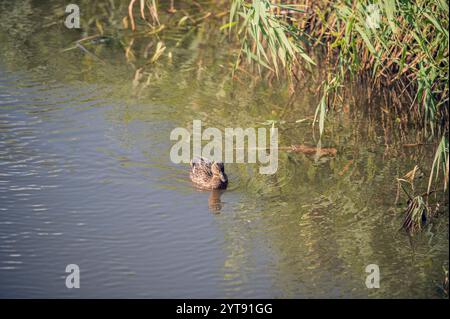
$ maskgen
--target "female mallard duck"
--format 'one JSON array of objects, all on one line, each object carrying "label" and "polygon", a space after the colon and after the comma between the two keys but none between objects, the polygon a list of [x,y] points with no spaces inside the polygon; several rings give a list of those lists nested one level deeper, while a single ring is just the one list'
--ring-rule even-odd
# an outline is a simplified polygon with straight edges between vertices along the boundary
[{"label": "female mallard duck", "polygon": [[226,189],[228,182],[228,178],[224,171],[224,164],[220,162],[212,162],[205,158],[194,158],[190,163],[190,178],[194,184],[201,188],[206,189]]}]

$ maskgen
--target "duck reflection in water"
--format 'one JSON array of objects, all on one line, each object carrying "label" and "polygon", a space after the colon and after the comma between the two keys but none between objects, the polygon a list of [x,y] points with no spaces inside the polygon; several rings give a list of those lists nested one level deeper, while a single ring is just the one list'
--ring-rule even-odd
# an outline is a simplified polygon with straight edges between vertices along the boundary
[{"label": "duck reflection in water", "polygon": [[209,210],[213,213],[218,214],[220,213],[222,208],[223,208],[223,203],[221,200],[221,196],[224,191],[225,190],[214,189],[216,190],[212,190],[209,196],[208,200],[208,204]]}]

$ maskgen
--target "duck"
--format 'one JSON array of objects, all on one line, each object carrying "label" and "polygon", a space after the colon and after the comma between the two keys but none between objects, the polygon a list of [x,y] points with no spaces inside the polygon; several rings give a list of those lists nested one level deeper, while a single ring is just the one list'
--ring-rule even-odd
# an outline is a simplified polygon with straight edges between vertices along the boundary
[{"label": "duck", "polygon": [[221,162],[212,161],[206,158],[201,157],[199,158],[195,158],[190,161],[190,178],[193,183],[199,188],[212,190],[215,189],[226,189],[228,182],[228,178],[224,171],[224,164]]}]

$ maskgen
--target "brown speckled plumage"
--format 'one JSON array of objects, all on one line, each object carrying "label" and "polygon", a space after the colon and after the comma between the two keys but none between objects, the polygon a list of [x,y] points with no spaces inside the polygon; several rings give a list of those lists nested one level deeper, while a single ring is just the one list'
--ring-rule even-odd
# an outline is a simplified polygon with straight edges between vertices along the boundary
[{"label": "brown speckled plumage", "polygon": [[190,178],[193,183],[198,187],[205,189],[226,189],[228,182],[228,178],[224,171],[224,164],[220,162],[212,162],[205,158],[194,158],[190,163]]}]

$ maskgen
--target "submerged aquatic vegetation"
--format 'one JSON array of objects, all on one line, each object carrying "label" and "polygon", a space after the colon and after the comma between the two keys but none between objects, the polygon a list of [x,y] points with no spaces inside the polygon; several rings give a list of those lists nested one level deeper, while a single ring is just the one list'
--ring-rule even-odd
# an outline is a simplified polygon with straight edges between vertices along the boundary
[{"label": "submerged aquatic vegetation", "polygon": [[[147,23],[152,27],[160,25],[158,14],[156,0],[140,0],[139,3],[140,14],[141,18],[145,21],[149,21],[145,13],[147,8],[152,21]],[[133,12],[134,7],[136,3],[136,0],[131,0],[128,7],[128,16],[130,20],[131,24],[131,28],[133,31],[136,30],[136,25]],[[127,19],[125,16],[124,21],[127,26]]]}]

